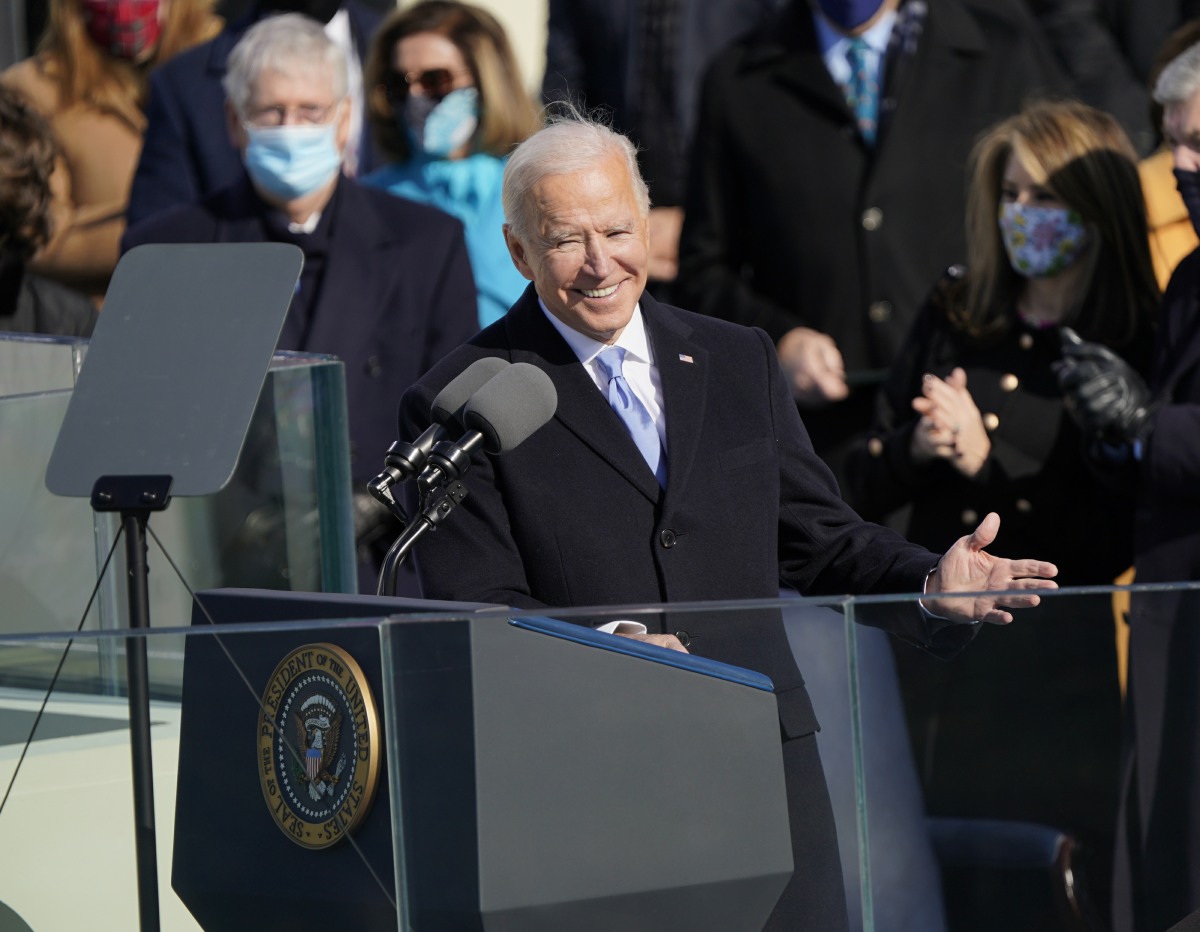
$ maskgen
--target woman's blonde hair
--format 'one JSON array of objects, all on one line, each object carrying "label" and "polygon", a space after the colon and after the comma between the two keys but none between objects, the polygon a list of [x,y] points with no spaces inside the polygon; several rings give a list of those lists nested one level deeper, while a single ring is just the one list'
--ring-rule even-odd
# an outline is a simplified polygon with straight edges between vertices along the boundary
[{"label": "woman's blonde hair", "polygon": [[144,128],[144,117],[141,111],[146,91],[146,73],[179,53],[216,35],[221,30],[222,20],[213,13],[213,0],[171,0],[167,5],[159,42],[150,60],[140,65],[116,58],[98,47],[87,34],[80,0],[50,0],[47,28],[40,39],[38,49],[48,75],[58,85],[61,107],[83,104],[118,115],[140,133]]},{"label": "woman's blonde hair", "polygon": [[980,137],[972,152],[967,207],[968,274],[965,301],[956,311],[957,324],[969,334],[979,338],[994,337],[1008,329],[1023,280],[1009,262],[998,225],[1003,176],[1010,157],[1017,159],[1032,178],[1081,217],[1093,234],[1088,252],[1079,261],[1088,263],[1087,284],[1063,322],[1072,326],[1085,338],[1115,347],[1126,346],[1153,317],[1159,296],[1148,245],[1147,221],[1134,148],[1114,117],[1076,101],[1041,101],[1025,106],[1020,113],[993,126]]},{"label": "woman's blonde hair", "polygon": [[393,105],[385,89],[396,46],[403,38],[423,33],[434,33],[445,37],[458,48],[472,74],[480,99],[479,125],[472,140],[471,151],[503,157],[539,127],[538,115],[529,92],[523,87],[520,72],[508,38],[499,22],[486,10],[453,0],[426,0],[388,16],[375,33],[364,72],[364,85],[368,99],[368,114],[375,136],[384,152],[394,161],[406,161],[411,154],[409,143],[397,122]]}]

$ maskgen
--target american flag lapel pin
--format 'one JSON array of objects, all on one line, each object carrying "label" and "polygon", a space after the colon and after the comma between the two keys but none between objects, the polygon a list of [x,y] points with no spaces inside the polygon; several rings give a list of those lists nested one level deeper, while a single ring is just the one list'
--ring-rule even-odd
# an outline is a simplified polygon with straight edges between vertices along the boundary
[{"label": "american flag lapel pin", "polygon": [[694,358],[690,355],[681,353],[678,358],[682,362],[690,364],[694,363]]}]

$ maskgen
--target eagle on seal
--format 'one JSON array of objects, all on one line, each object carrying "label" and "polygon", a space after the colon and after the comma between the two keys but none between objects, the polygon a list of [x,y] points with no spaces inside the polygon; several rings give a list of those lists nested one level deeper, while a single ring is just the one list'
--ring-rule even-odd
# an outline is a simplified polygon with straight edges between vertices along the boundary
[{"label": "eagle on seal", "polygon": [[[303,710],[293,715],[298,747],[301,751],[304,772],[301,779],[310,784],[321,782],[331,789],[338,782],[330,770],[337,758],[341,727],[343,716],[341,712],[326,713],[323,709],[313,710],[312,714],[305,715]],[[310,786],[310,793],[317,788]]]}]

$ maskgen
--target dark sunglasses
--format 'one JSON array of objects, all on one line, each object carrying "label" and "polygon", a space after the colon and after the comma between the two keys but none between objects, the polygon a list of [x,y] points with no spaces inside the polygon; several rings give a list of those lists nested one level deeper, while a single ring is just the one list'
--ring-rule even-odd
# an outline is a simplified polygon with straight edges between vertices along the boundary
[{"label": "dark sunglasses", "polygon": [[389,99],[394,102],[400,101],[407,97],[411,87],[419,87],[423,93],[431,97],[440,99],[448,95],[454,88],[454,81],[468,72],[451,70],[446,68],[437,68],[419,72],[402,73],[392,70],[387,72],[384,78],[383,86]]}]

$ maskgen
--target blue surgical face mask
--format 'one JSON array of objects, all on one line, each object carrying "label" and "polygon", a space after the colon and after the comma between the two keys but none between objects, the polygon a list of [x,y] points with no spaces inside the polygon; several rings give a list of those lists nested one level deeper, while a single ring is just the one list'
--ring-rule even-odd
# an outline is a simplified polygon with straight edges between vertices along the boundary
[{"label": "blue surgical face mask", "polygon": [[288,125],[265,127],[243,124],[249,138],[244,160],[247,171],[256,187],[275,198],[290,200],[303,197],[316,191],[333,179],[340,169],[342,157],[336,143],[337,115],[330,123],[315,125]]},{"label": "blue surgical face mask", "polygon": [[998,223],[1013,270],[1025,277],[1052,277],[1075,263],[1086,248],[1090,239],[1087,227],[1078,213],[1067,208],[1034,206],[1010,202],[1002,206]]},{"label": "blue surgical face mask", "polygon": [[879,10],[883,5],[884,0],[816,0],[821,11],[829,21],[843,31],[848,32],[868,22]]},{"label": "blue surgical face mask", "polygon": [[408,94],[399,120],[415,152],[423,154],[430,158],[443,159],[469,142],[479,124],[479,95],[475,86],[453,90],[438,102],[427,95]]}]

